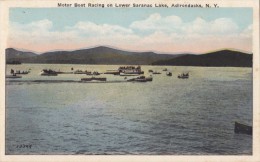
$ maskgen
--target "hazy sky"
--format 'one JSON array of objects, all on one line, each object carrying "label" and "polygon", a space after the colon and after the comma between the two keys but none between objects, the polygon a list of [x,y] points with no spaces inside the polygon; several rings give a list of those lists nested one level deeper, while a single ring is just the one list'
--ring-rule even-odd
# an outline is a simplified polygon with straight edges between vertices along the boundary
[{"label": "hazy sky", "polygon": [[35,9],[25,8],[12,8],[10,11],[9,33],[8,46],[20,49],[26,49],[38,52],[43,52],[53,50],[69,50],[92,47],[102,45],[116,47],[120,49],[135,51],[151,51],[169,53],[189,52],[198,53],[212,51],[225,48],[234,49],[251,52],[252,48],[252,9],[248,8],[219,8],[215,9],[169,8],[128,8],[124,9],[116,8],[39,8]]}]

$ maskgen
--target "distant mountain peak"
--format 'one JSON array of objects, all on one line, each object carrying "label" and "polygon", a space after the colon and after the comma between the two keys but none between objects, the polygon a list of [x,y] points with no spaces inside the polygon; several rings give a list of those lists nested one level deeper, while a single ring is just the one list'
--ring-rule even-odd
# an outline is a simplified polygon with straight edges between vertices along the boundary
[{"label": "distant mountain peak", "polygon": [[238,49],[231,49],[225,48],[227,49],[222,49],[213,51],[207,52],[204,54],[218,53],[239,53],[246,54],[250,54],[250,52],[237,50]]},{"label": "distant mountain peak", "polygon": [[199,55],[184,55],[177,58],[170,59],[168,60],[164,60],[158,61],[153,63],[153,65],[162,65],[183,66],[196,66],[217,67],[252,67],[252,55],[238,51],[228,50],[230,49],[224,49],[226,50],[221,50],[203,54]]}]

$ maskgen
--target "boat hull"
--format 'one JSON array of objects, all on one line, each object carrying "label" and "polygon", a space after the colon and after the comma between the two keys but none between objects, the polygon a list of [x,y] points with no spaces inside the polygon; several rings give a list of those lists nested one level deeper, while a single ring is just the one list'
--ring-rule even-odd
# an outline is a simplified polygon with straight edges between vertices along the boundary
[{"label": "boat hull", "polygon": [[17,76],[11,75],[7,75],[6,78],[11,78],[15,79],[18,78],[22,78],[22,76],[19,76],[15,75]]},{"label": "boat hull", "polygon": [[132,74],[120,73],[120,76],[138,76],[140,74]]},{"label": "boat hull", "polygon": [[130,82],[144,82],[151,81],[154,79],[151,77],[147,77],[149,78],[133,78],[126,81]]},{"label": "boat hull", "polygon": [[236,122],[235,121],[235,125],[234,132],[240,134],[238,133],[252,135],[252,126],[250,126]]},{"label": "boat hull", "polygon": [[52,70],[43,69],[41,73],[39,74],[42,76],[57,76],[58,74],[56,71]]},{"label": "boat hull", "polygon": [[104,78],[96,78],[92,77],[94,78],[81,78],[81,81],[106,81],[108,79]]},{"label": "boat hull", "polygon": [[186,76],[178,76],[179,79],[188,79],[190,77]]},{"label": "boat hull", "polygon": [[106,74],[119,75],[120,75],[120,72],[118,71],[114,72],[112,71],[108,71],[103,74]]},{"label": "boat hull", "polygon": [[29,74],[29,72],[19,72],[17,73],[14,74],[24,75]]},{"label": "boat hull", "polygon": [[57,76],[59,74],[55,73],[48,73],[50,74],[46,73],[42,73],[41,76]]}]

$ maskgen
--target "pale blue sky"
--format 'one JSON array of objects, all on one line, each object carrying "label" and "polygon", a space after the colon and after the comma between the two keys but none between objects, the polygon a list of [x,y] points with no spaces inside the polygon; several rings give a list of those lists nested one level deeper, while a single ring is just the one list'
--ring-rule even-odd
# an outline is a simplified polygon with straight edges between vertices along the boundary
[{"label": "pale blue sky", "polygon": [[221,49],[234,49],[252,52],[252,25],[253,21],[252,16],[253,12],[252,8],[155,8],[11,8],[9,12],[10,27],[9,46],[15,48],[26,49],[34,51],[41,52],[60,49],[65,50],[69,50],[92,47],[101,45],[117,47],[121,49],[139,51],[153,51],[169,53],[188,52],[193,52],[198,53]]},{"label": "pale blue sky", "polygon": [[193,20],[197,17],[200,17],[208,21],[211,21],[215,19],[224,17],[233,19],[238,25],[242,29],[251,24],[252,24],[252,8],[219,8],[215,9],[185,8],[167,8],[169,9],[161,8],[129,8],[125,9],[117,8],[11,8],[10,11],[10,21],[15,22],[24,23],[26,24],[31,22],[38,21],[44,19],[48,19],[53,22],[53,30],[63,30],[63,26],[71,26],[75,24],[79,21],[89,21],[93,22],[97,24],[114,24],[126,27],[130,25],[134,21],[141,20],[146,18],[150,15],[154,13],[159,13],[163,16],[175,15],[181,17],[183,21],[188,22]]}]

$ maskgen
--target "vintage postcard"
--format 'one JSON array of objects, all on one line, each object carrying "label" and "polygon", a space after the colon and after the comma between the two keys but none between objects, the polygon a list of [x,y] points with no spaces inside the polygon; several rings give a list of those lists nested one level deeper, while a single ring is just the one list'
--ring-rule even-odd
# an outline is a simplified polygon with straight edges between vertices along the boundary
[{"label": "vintage postcard", "polygon": [[255,0],[211,1],[154,0],[144,1],[98,1],[94,0],[74,1],[0,1],[1,38],[1,138],[0,161],[8,162],[19,161],[168,161],[239,161],[260,162],[259,121],[260,117],[259,100],[259,2]]}]

